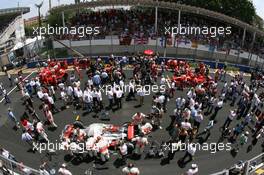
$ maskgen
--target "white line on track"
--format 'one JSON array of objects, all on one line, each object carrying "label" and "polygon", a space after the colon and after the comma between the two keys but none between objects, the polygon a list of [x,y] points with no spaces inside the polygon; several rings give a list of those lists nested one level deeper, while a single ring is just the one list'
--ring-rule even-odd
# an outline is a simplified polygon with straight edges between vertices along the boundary
[{"label": "white line on track", "polygon": [[[14,87],[9,91],[7,95],[9,95],[18,87],[16,86]],[[24,81],[34,73],[37,71],[34,71],[32,72],[23,79],[23,81]],[[0,102],[1,104],[4,100],[4,99],[3,97]]]}]

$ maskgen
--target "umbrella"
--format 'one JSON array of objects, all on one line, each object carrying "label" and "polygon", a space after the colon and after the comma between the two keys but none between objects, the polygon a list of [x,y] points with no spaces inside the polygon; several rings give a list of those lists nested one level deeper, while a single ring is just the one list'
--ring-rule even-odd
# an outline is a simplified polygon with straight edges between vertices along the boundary
[{"label": "umbrella", "polygon": [[149,49],[147,50],[145,50],[144,53],[146,55],[153,55],[154,53],[154,51]]}]

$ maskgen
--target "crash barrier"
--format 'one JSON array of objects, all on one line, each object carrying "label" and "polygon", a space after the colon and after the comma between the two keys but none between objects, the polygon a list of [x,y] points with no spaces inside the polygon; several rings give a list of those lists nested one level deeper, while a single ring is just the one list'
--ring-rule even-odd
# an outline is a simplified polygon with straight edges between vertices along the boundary
[{"label": "crash barrier", "polygon": [[212,175],[229,175],[229,170],[225,170],[227,169],[224,170],[220,172],[211,174]]},{"label": "crash barrier", "polygon": [[20,163],[13,160],[9,159],[6,158],[1,155],[0,156],[0,174],[5,174],[4,172],[9,175],[41,175],[40,171],[34,169],[24,165]]},{"label": "crash barrier", "polygon": [[248,175],[246,174],[252,175],[250,174],[255,174],[254,172],[260,168],[264,166],[264,153],[263,153],[259,155],[246,162],[245,174]]},{"label": "crash barrier", "polygon": [[[245,72],[249,72],[253,69],[256,69],[253,67],[237,64],[227,63],[221,62],[205,60],[192,59],[186,58],[165,57],[164,57],[159,57],[158,60],[159,65],[162,61],[165,61],[170,59],[185,60],[194,63],[198,62],[202,62],[211,67],[209,68],[222,68],[227,64],[230,66],[237,68],[241,71]],[[45,65],[46,60],[40,60],[38,61],[33,61],[28,63],[27,66],[29,68],[34,68],[46,66]],[[58,61],[62,61],[66,60],[69,65],[72,65],[74,61],[76,58],[70,57],[66,58],[59,58],[55,59]],[[100,56],[100,58],[106,62],[107,63],[109,63],[109,56]],[[128,55],[129,63],[127,64],[131,64],[132,62],[132,57]],[[95,59],[99,57],[98,56],[93,56],[89,58]],[[121,59],[123,57],[121,56],[116,56],[115,58]]]},{"label": "crash barrier", "polygon": [[[247,175],[255,175],[257,170],[264,166],[264,153],[261,154],[243,163],[244,165],[242,172],[240,172],[240,174]],[[236,167],[234,166],[230,167],[232,168],[222,170],[222,171],[216,173],[210,174],[213,175],[228,175],[233,173],[229,173]]]},{"label": "crash barrier", "polygon": [[[215,46],[206,45],[193,43],[191,40],[181,40],[180,43],[172,41],[169,45],[164,46],[162,39],[149,39],[147,44],[138,44],[133,42],[129,45],[124,45],[120,44],[119,40],[119,36],[114,35],[112,36],[105,36],[105,39],[79,40],[81,41],[58,40],[53,42],[53,48],[58,51],[67,49],[68,53],[70,54],[82,53],[83,55],[87,55],[91,56],[96,55],[108,55],[112,54],[119,55],[132,55],[136,53],[143,53],[145,50],[150,49],[154,51],[160,55],[166,57],[173,57],[196,58],[208,60],[218,60],[223,62],[227,61],[230,63],[234,63],[238,64],[251,66],[256,65],[261,65],[264,63],[263,54],[256,54],[240,49],[241,50],[233,49],[227,49],[220,46],[216,48]],[[111,40],[108,38],[114,38]],[[74,52],[71,51],[74,50]]]}]

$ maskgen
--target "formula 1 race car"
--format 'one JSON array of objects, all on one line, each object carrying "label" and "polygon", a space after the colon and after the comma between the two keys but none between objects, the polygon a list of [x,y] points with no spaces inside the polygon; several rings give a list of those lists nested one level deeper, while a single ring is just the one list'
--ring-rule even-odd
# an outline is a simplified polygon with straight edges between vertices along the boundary
[{"label": "formula 1 race car", "polygon": [[60,138],[63,143],[64,141],[64,144],[68,144],[82,142],[87,142],[87,139],[92,137],[95,138],[100,137],[104,139],[105,141],[109,143],[109,147],[114,147],[122,140],[130,140],[135,137],[134,136],[134,126],[130,124],[126,123],[121,126],[111,125],[113,124],[94,123],[88,126],[83,126],[81,122],[76,121],[72,124],[66,125],[63,130]]}]

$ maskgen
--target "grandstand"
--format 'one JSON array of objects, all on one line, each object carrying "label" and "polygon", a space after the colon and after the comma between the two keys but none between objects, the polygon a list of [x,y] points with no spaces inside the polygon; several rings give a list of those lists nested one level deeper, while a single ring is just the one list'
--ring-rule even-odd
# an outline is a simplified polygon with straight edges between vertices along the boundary
[{"label": "grandstand", "polygon": [[[0,44],[4,44],[7,41],[12,37],[13,37],[17,39],[21,39],[23,36],[23,34],[21,34],[23,31],[24,26],[21,18],[22,14],[28,13],[31,10],[28,8],[24,7],[21,7],[17,8],[12,8],[4,9],[0,9]],[[20,33],[20,34],[17,33],[21,32]],[[20,28],[21,27],[23,28]]]},{"label": "grandstand", "polygon": [[[16,49],[25,50],[25,45],[32,45],[28,47],[30,51],[40,50],[45,53],[35,53],[28,57],[33,60],[27,64],[27,68],[36,68],[48,61],[46,60],[56,61],[56,57],[62,63],[75,63],[76,59],[75,55],[82,58],[100,59],[105,60],[115,59],[126,57],[130,64],[136,56],[142,54],[146,49],[150,49],[156,52],[158,64],[164,61],[171,59],[187,60],[191,62],[202,61],[206,64],[221,69],[225,66],[225,63],[236,66],[244,70],[251,70],[251,68],[264,69],[264,31],[248,23],[226,15],[221,13],[193,6],[171,2],[164,2],[160,0],[99,0],[97,1],[86,1],[73,4],[54,7],[49,14],[52,17],[58,17],[49,21],[49,15],[43,22],[55,27],[61,20],[61,24],[69,28],[77,28],[87,26],[100,28],[100,33],[97,35],[87,35],[81,36],[78,34],[55,34],[51,36],[45,33],[45,38],[41,36],[33,40],[27,44],[22,23],[21,14],[29,12],[29,8],[16,8],[0,10],[0,66],[3,66],[3,58],[6,65],[9,59],[9,52]],[[0,169],[3,164],[8,170],[12,174],[22,175],[27,174],[42,174],[38,169],[40,164],[39,160],[40,154],[32,154],[32,160],[27,157],[30,153],[25,153],[23,144],[16,145],[8,139],[8,143],[3,143],[6,145],[13,145],[9,147],[28,167],[18,162],[0,155]],[[217,35],[212,38],[212,33],[202,34],[191,34],[177,35],[173,36],[166,34],[165,27],[176,26],[180,25],[185,26],[191,26],[201,28],[205,26],[212,27],[232,27],[232,33],[229,35]],[[219,162],[226,159],[227,153],[219,154],[219,153],[214,156],[203,155],[198,160],[202,167],[211,166],[210,172],[224,170],[212,175],[229,175],[234,169],[233,162],[239,159],[237,158],[230,159],[225,162]],[[248,153],[243,152],[239,158],[243,161],[243,173],[247,175],[260,174],[264,172],[264,168],[263,160],[264,154],[256,155],[260,151],[256,149]],[[55,162],[53,170],[58,167],[63,160],[67,161],[68,156],[61,153],[52,155],[48,153],[40,159],[44,159],[49,158],[51,163]],[[86,164],[74,164],[70,159],[68,164],[73,164],[72,169],[78,174],[90,165]],[[61,122],[60,124],[64,124],[69,119],[64,116],[73,114],[68,113],[63,114],[67,109],[56,114],[56,121]],[[153,171],[149,170],[149,174],[153,174],[157,166],[144,159],[143,166],[153,167]],[[58,56],[56,51],[61,50],[65,50],[65,47],[68,51],[67,56]],[[48,131],[53,139],[58,137],[58,131],[52,129]],[[17,113],[23,111],[18,101],[13,108]],[[110,166],[110,174],[116,173],[117,168],[113,169],[112,162]],[[230,107],[224,106],[229,109],[223,112],[224,117],[228,114]],[[211,133],[219,135],[218,128]],[[130,115],[132,107],[126,106]],[[164,166],[160,166],[160,170],[169,169]],[[88,119],[90,121],[96,120],[97,116]],[[34,71],[28,76],[33,79]],[[18,92],[14,92],[13,97],[17,97]],[[173,167],[173,172],[177,162],[174,162]],[[129,72],[132,64],[127,67]],[[15,139],[21,139],[19,134]],[[215,161],[217,156],[219,156],[219,161]],[[50,49],[48,42],[52,43]],[[163,137],[161,135],[153,136],[156,137]],[[97,169],[109,169],[101,167]],[[41,105],[37,112],[41,110]],[[77,110],[72,113],[75,115]],[[1,57],[2,53],[5,57]],[[221,62],[221,66],[217,65]],[[87,116],[84,120],[88,120]],[[24,70],[29,71],[33,69]]]},{"label": "grandstand", "polygon": [[[264,32],[261,30],[247,23],[220,13],[197,7],[177,3],[147,0],[142,1],[134,0],[123,1],[107,0],[96,1],[65,5],[53,8],[52,12],[62,11],[66,13],[70,10],[87,8],[89,11],[77,13],[68,21],[64,22],[70,27],[84,26],[88,24],[91,26],[100,26],[100,34],[92,37],[92,41],[85,44],[84,40],[89,40],[90,36],[79,37],[76,35],[58,35],[58,39],[64,40],[64,44],[70,45],[67,40],[71,40],[71,46],[84,54],[89,55],[104,54],[105,55],[110,54],[113,50],[119,54],[128,52],[132,54],[137,49],[141,52],[147,47],[151,48],[160,53],[165,53],[170,56],[187,57],[195,58],[206,60],[219,60],[223,62],[227,60],[229,62],[242,64],[248,66],[263,65],[263,48],[264,44],[263,40]],[[164,27],[169,26],[177,26],[180,24],[183,26],[195,26],[193,27],[213,26],[217,27],[221,26],[225,27],[229,26],[232,27],[232,35],[219,35],[213,38],[209,34],[201,35],[177,35],[173,37],[164,35]],[[103,43],[110,43],[102,54],[100,47]],[[155,22],[155,7],[158,7],[157,24]],[[120,9],[116,9],[120,6],[127,6],[129,10]],[[62,45],[55,42],[55,48],[62,48]],[[107,7],[103,10],[93,10],[98,7]],[[91,42],[91,50],[87,48]],[[136,48],[141,45],[145,47]]]},{"label": "grandstand", "polygon": [[8,54],[10,50],[14,47],[15,44],[23,40],[25,35],[24,27],[24,23],[22,17],[22,15],[29,12],[31,8],[25,7],[17,7],[19,8],[14,8],[0,9],[0,59],[0,63],[1,67],[5,65],[5,64],[9,62],[4,55]]}]

